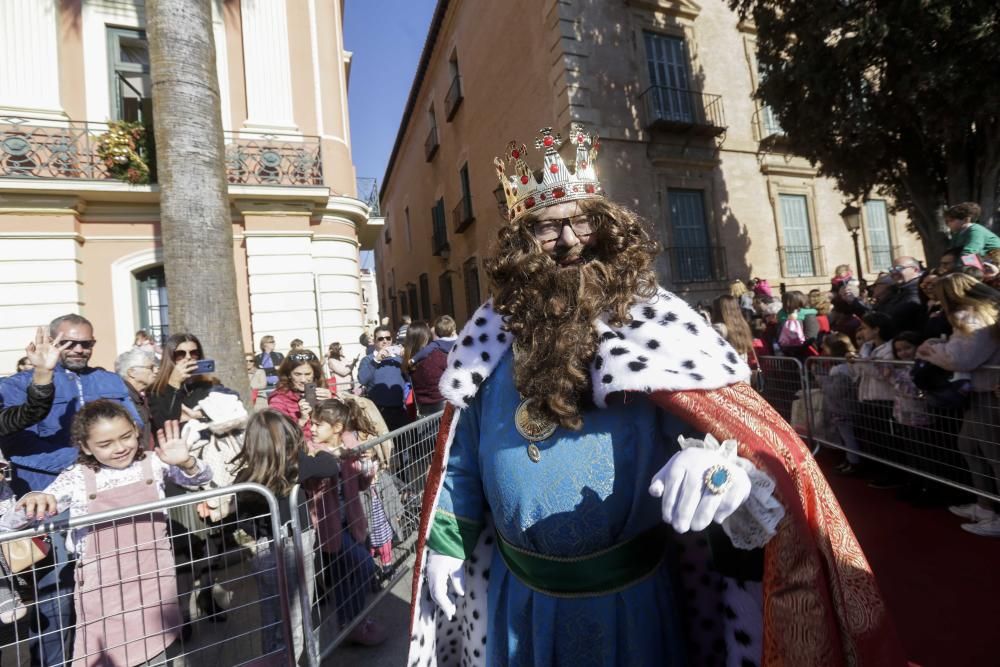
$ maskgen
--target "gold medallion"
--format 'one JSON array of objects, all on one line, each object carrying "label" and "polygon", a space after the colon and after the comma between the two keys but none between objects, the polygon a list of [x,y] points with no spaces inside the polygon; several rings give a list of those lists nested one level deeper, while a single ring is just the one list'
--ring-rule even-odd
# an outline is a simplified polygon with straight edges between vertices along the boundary
[{"label": "gold medallion", "polygon": [[543,416],[538,415],[532,408],[533,398],[523,399],[515,411],[515,426],[521,436],[533,443],[547,439],[556,431],[557,423]]}]

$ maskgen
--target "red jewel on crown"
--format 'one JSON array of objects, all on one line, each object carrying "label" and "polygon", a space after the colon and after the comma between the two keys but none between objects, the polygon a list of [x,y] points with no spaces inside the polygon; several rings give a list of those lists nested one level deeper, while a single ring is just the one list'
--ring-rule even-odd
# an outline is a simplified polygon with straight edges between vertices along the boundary
[{"label": "red jewel on crown", "polygon": [[544,145],[547,147],[551,147],[554,143],[554,138],[551,136],[545,136],[543,140]]},{"label": "red jewel on crown", "polygon": [[511,156],[513,159],[517,159],[521,156],[520,155],[519,151],[515,149],[511,151]]},{"label": "red jewel on crown", "polygon": [[529,181],[529,177],[526,175],[522,175],[520,181],[521,179],[521,183],[526,185]]},{"label": "red jewel on crown", "polygon": [[586,184],[585,187],[585,191],[590,194],[593,194],[595,191],[595,186],[592,184]]},{"label": "red jewel on crown", "polygon": [[559,187],[560,188],[555,188],[552,193],[555,198],[560,198],[564,196],[565,192],[563,188]]},{"label": "red jewel on crown", "polygon": [[556,164],[552,164],[549,168],[550,172],[554,174],[559,172],[559,166]]},{"label": "red jewel on crown", "polygon": [[581,144],[584,143],[584,139],[585,139],[584,135],[581,133],[577,135],[577,142]]},{"label": "red jewel on crown", "polygon": [[535,201],[534,197],[529,197],[525,202],[525,206],[530,209],[530,208],[534,207],[536,202]]}]

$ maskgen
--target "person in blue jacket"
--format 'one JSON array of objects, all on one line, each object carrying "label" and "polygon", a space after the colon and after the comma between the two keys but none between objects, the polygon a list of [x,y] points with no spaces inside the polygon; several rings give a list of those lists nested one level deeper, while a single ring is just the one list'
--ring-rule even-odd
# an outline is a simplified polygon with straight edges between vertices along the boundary
[{"label": "person in blue jacket", "polygon": [[[96,342],[91,322],[80,315],[66,314],[53,320],[49,326],[49,337],[55,340],[61,337],[60,360],[53,370],[54,400],[47,416],[36,424],[0,439],[0,447],[12,465],[11,486],[16,495],[42,490],[77,459],[77,451],[70,440],[70,426],[77,411],[88,402],[103,398],[122,402],[141,428],[142,422],[121,378],[114,373],[88,365]],[[72,647],[74,563],[68,556],[64,536],[57,532],[52,532],[49,561],[40,563],[35,575],[37,609],[31,624],[31,662],[47,666],[64,664],[65,647]],[[32,371],[24,371],[8,378],[0,386],[0,399],[5,407],[17,406],[28,402],[32,378]],[[69,518],[61,515],[53,518],[57,521]]]}]

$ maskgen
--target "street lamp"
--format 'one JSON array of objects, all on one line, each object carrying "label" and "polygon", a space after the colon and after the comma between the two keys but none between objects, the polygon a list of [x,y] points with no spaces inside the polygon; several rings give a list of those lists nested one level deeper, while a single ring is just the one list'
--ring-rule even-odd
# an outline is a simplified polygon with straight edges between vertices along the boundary
[{"label": "street lamp", "polygon": [[864,283],[863,274],[859,244],[859,233],[862,225],[861,216],[861,209],[853,205],[849,204],[841,211],[840,215],[848,232],[851,234],[853,240],[858,280]]}]

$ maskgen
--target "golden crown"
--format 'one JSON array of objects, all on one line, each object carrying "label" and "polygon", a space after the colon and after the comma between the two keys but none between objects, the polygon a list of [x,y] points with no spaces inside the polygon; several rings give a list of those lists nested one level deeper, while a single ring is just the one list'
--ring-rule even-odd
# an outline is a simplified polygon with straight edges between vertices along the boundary
[{"label": "golden crown", "polygon": [[[525,162],[527,147],[514,141],[510,142],[503,158],[498,157],[493,160],[505,193],[509,218],[512,223],[529,213],[552,204],[575,200],[604,197],[603,190],[598,180],[594,163],[599,147],[598,138],[585,133],[581,124],[573,123],[570,132],[570,140],[576,144],[576,158],[572,173],[558,152],[564,141],[558,133],[553,134],[552,128],[543,128],[535,144],[536,149],[544,149],[544,162],[540,182]],[[506,162],[513,162],[515,175],[507,175]]]}]

